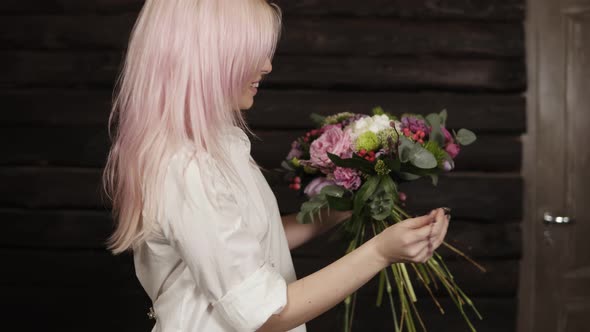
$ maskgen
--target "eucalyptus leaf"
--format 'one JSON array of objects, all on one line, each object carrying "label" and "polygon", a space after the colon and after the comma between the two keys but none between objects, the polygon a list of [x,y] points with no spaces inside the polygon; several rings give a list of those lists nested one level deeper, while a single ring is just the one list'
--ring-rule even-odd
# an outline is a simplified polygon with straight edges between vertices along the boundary
[{"label": "eucalyptus leaf", "polygon": [[400,161],[404,163],[410,161],[411,154],[413,149],[414,149],[414,143],[409,139],[404,136],[400,136],[399,139],[400,144],[399,145],[398,149],[398,153]]},{"label": "eucalyptus leaf", "polygon": [[422,176],[406,172],[398,172],[397,174],[402,180],[411,181],[419,179]]},{"label": "eucalyptus leaf", "polygon": [[431,113],[433,114],[429,114],[426,118],[427,122],[431,125],[431,131],[429,135],[429,141],[433,141],[439,144],[439,146],[443,146],[444,144],[444,136],[441,129],[441,124],[443,121],[439,115],[435,113]]},{"label": "eucalyptus leaf", "polygon": [[443,109],[439,114],[439,115],[441,119],[441,125],[444,127],[446,127],[446,122],[448,117],[448,113],[446,109]]},{"label": "eucalyptus leaf", "polygon": [[420,146],[416,145],[413,150],[410,156],[410,162],[415,166],[422,169],[430,169],[436,167],[437,163],[436,159],[433,154],[429,151]]},{"label": "eucalyptus leaf", "polygon": [[432,184],[435,186],[437,186],[439,178],[440,177],[436,174],[432,174],[430,175],[432,182]]},{"label": "eucalyptus leaf", "polygon": [[476,141],[476,135],[471,131],[467,129],[461,129],[456,133],[455,137],[456,141],[460,144],[465,146],[470,144]]}]

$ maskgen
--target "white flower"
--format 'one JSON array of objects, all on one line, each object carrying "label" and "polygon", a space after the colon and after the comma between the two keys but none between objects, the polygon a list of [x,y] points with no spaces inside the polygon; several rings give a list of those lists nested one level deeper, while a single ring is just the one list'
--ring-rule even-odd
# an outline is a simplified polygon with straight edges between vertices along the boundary
[{"label": "white flower", "polygon": [[390,120],[388,116],[384,114],[380,115],[374,115],[369,117],[365,117],[358,120],[352,123],[345,128],[350,134],[354,141],[358,136],[367,131],[371,131],[375,133],[387,128],[390,128]]}]

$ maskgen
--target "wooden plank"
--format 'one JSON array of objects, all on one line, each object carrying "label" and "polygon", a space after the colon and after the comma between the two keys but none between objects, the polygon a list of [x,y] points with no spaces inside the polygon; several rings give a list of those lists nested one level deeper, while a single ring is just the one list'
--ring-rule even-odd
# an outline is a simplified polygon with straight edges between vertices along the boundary
[{"label": "wooden plank", "polygon": [[350,0],[314,0],[300,1],[276,0],[279,5],[287,15],[318,16],[365,16],[418,18],[455,19],[459,18],[505,20],[524,20],[524,2],[520,0],[506,0],[501,2],[489,0],[446,0],[434,2],[403,0],[369,0],[361,2]]},{"label": "wooden plank", "polygon": [[[314,0],[298,1],[276,0],[285,16],[336,16],[359,17],[363,16],[445,19],[513,20],[524,20],[524,0],[505,0],[500,2],[491,0],[450,0],[438,1],[434,3],[408,0],[368,0],[361,2],[350,0]],[[5,0],[0,3],[0,13],[4,14],[25,13],[57,14],[86,13],[106,14],[124,12],[138,12],[144,0],[100,0],[88,1],[66,0],[48,0],[44,1],[30,0]]]},{"label": "wooden plank", "polygon": [[[493,224],[484,224],[477,222],[457,220],[453,219],[449,227],[445,241],[448,243],[461,250],[470,257],[476,258],[512,259],[521,257],[522,233],[520,223],[502,223],[502,221],[497,221]],[[312,240],[304,245],[293,250],[292,255],[299,257],[327,257],[336,258],[341,256],[347,249],[349,242],[341,238],[338,232],[337,227],[326,234]],[[462,258],[449,250],[442,247],[437,251],[447,259],[457,259],[462,260]],[[367,234],[367,239],[371,238],[372,234]]]},{"label": "wooden plank", "polygon": [[310,113],[316,113],[322,115],[329,115],[345,111],[357,113],[371,114],[372,107],[381,106],[386,110],[399,116],[404,113],[415,113],[423,115],[447,109],[449,116],[448,125],[453,128],[469,128],[477,132],[511,132],[520,133],[525,131],[525,101],[522,96],[515,94],[497,94],[475,93],[466,94],[435,92],[379,92],[349,91],[343,92],[333,91],[293,90],[286,91],[266,90],[262,87],[258,95],[253,108],[245,113],[250,124],[258,128],[281,129],[295,128],[306,129],[311,126]]},{"label": "wooden plank", "polygon": [[[286,18],[283,23],[284,28],[277,54],[294,55],[408,55],[428,54],[476,56],[524,56],[523,26],[519,22],[501,22],[495,23],[475,21],[461,22],[441,22],[364,18],[347,19],[337,18]],[[63,50],[83,49],[120,50],[125,48],[136,17],[135,13],[111,16],[82,15],[72,16],[13,16],[4,18],[0,23],[0,48],[6,50],[33,50],[40,49]],[[22,26],[22,29],[12,29],[16,26]]]},{"label": "wooden plank", "polygon": [[[23,128],[13,127],[0,131],[0,150],[5,151],[0,157],[0,165],[41,165],[66,166],[103,167],[107,156],[110,144],[106,127],[97,127],[85,128],[81,127],[59,128]],[[480,136],[477,144],[463,148],[456,161],[457,170],[470,171],[520,171],[521,142],[519,137],[511,136]],[[305,131],[300,130],[292,131],[274,131],[258,130],[254,132],[261,140],[251,137],[251,151],[254,158],[265,168],[272,168],[279,167],[281,162],[286,156],[290,148],[291,142],[299,136],[304,135]]]},{"label": "wooden plank", "polygon": [[[0,237],[0,247],[6,248],[41,249],[105,249],[106,239],[112,234],[114,223],[108,211],[78,210],[40,210],[0,209],[0,217],[4,231]],[[487,224],[453,219],[453,223],[449,228],[446,241],[462,250],[471,257],[480,258],[519,258],[521,254],[521,234],[520,223],[503,223],[502,219],[495,223]],[[345,251],[348,242],[335,236],[338,228],[333,230],[292,251],[293,255],[299,257],[340,257]],[[451,259],[456,256],[447,250],[438,251],[447,258]]]},{"label": "wooden plank", "polygon": [[[440,178],[438,187],[433,187],[428,178],[400,185],[400,189],[409,195],[409,212],[418,213],[429,211],[434,207],[447,206],[453,208],[453,216],[460,219],[490,221],[496,220],[517,221],[522,219],[522,179],[520,174],[512,173],[501,174],[457,172]],[[100,179],[101,171],[97,169],[25,167],[20,168],[8,167],[0,167],[0,207],[15,208],[60,208],[89,209],[108,207],[107,201],[100,198]],[[277,198],[282,213],[289,213],[298,211],[301,204],[306,201],[305,197],[299,197],[284,184],[279,182],[280,176],[264,172],[267,179]]]},{"label": "wooden plank", "polygon": [[[4,300],[0,306],[1,310],[12,313],[6,316],[4,323],[8,326],[19,326],[19,330],[26,331],[48,330],[97,332],[108,331],[127,331],[132,332],[149,331],[155,322],[148,319],[146,314],[151,303],[148,297],[140,291],[127,292],[120,289],[109,289],[98,291],[87,288],[51,288],[11,287],[4,291]],[[469,313],[478,331],[483,332],[513,331],[516,317],[516,299],[512,297],[476,297],[472,299],[484,317],[482,322]],[[355,331],[392,331],[393,325],[389,304],[385,301],[380,308],[375,307],[375,297],[358,296],[355,317],[353,326]],[[468,329],[454,305],[448,298],[439,299],[446,312],[443,316],[428,298],[420,298],[417,304],[429,331],[463,331]],[[342,331],[343,303],[340,304],[306,324],[308,332],[321,331]]]},{"label": "wooden plank", "polygon": [[[150,331],[155,322],[147,317],[148,309],[151,305],[151,301],[138,284],[132,286],[128,289],[119,288],[95,289],[91,285],[82,288],[60,287],[34,287],[28,286],[16,287],[4,287],[3,292],[4,301],[0,302],[0,310],[8,314],[3,315],[3,320],[6,326],[18,327],[18,331],[83,331],[87,332],[96,331],[126,331],[131,332]],[[37,276],[45,271],[36,271]]]},{"label": "wooden plank", "polygon": [[[77,288],[88,287],[95,290],[112,288],[131,289],[137,288],[138,281],[136,277],[132,254],[126,254],[114,256],[105,251],[86,250],[82,251],[70,250],[54,250],[0,249],[4,262],[10,266],[13,272],[0,276],[0,284],[14,287],[27,286],[34,287]],[[466,261],[448,260],[447,265],[464,291],[474,296],[496,295],[501,296],[511,296],[516,294],[518,275],[518,260],[480,260],[480,263],[488,269],[487,273],[482,273]],[[319,258],[299,257],[295,256],[293,260],[299,279],[323,268],[336,259],[323,257]],[[364,294],[368,296],[377,295],[377,278],[373,278],[359,294]],[[424,287],[416,287],[416,291],[422,296],[429,296]],[[412,280],[418,282],[415,272],[410,271]],[[438,294],[442,296],[447,296],[443,288]],[[39,278],[38,271],[43,271],[43,278]]]},{"label": "wooden plank", "polygon": [[[367,92],[353,91],[347,92],[300,90],[272,90],[262,87],[256,98],[254,107],[245,113],[251,127],[258,129],[307,129],[313,125],[309,116],[311,112],[326,115],[344,111],[369,114],[374,106],[380,105],[394,114],[411,113],[425,114],[439,111],[446,108],[449,113],[448,125],[453,128],[469,128],[477,132],[502,132],[521,133],[525,131],[525,99],[519,94],[486,94],[480,93],[460,94],[436,92],[410,93],[390,92]],[[106,126],[113,92],[105,90],[26,89],[28,90],[0,90],[0,98],[6,111],[0,119],[0,126]]]},{"label": "wooden plank", "polygon": [[[505,60],[493,59],[458,59],[419,57],[327,57],[302,56],[277,56],[273,62],[274,70],[262,86],[286,88],[306,88],[358,89],[362,90],[377,89],[401,89],[434,88],[444,90],[471,91],[523,91],[526,87],[525,66],[522,58]],[[0,78],[0,87],[112,87],[123,55],[116,52],[89,51],[72,53],[68,52],[58,52],[42,53],[19,51],[21,52],[0,52],[0,69],[5,73]]]},{"label": "wooden plank", "polygon": [[[480,321],[469,308],[464,308],[478,332],[515,331],[517,313],[516,308],[517,302],[515,298],[479,298],[471,298],[484,318]],[[440,303],[445,310],[445,315],[441,314],[430,299],[418,299],[416,305],[425,324],[427,331],[432,332],[469,331],[469,328],[454,304],[450,299],[441,299]],[[395,330],[390,306],[386,298],[380,308],[375,308],[375,297],[368,298],[359,296],[356,305],[356,311],[352,327],[353,331],[389,332]],[[330,310],[323,315],[308,323],[307,331],[343,331],[344,310],[342,303],[339,306]],[[398,310],[399,310],[399,302],[395,302]]]}]

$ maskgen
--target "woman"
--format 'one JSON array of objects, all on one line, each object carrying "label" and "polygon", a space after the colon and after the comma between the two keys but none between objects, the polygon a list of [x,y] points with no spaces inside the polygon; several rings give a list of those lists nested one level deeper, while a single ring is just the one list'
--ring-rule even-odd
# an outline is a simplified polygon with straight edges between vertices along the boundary
[{"label": "woman", "polygon": [[281,27],[280,9],[264,0],[147,0],[133,29],[110,121],[117,128],[104,172],[105,189],[111,198],[117,227],[108,244],[114,255],[129,250],[133,252],[137,277],[153,302],[154,331],[305,331],[305,323],[333,307],[391,263],[401,261],[424,262],[442,242],[449,222],[440,208],[427,215],[406,220],[389,228],[357,249],[326,267],[304,278],[297,280],[289,251],[332,227],[350,216],[350,211],[324,213],[325,224],[302,225],[296,222],[295,215],[280,216],[276,200],[258,166],[250,155],[249,130],[241,112],[251,108],[260,80],[273,69],[271,64]]}]

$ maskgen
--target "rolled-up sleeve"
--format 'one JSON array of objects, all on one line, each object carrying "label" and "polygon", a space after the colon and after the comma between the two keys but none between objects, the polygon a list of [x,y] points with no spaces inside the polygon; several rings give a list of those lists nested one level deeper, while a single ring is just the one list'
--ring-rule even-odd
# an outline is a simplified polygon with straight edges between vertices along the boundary
[{"label": "rolled-up sleeve", "polygon": [[279,313],[287,303],[287,286],[284,278],[275,270],[266,263],[261,245],[256,235],[249,227],[244,213],[240,209],[234,193],[213,159],[207,155],[189,159],[185,154],[173,158],[168,167],[166,174],[165,189],[166,201],[164,214],[167,225],[167,237],[182,259],[187,265],[199,289],[224,319],[238,331],[256,331],[273,314]]}]

